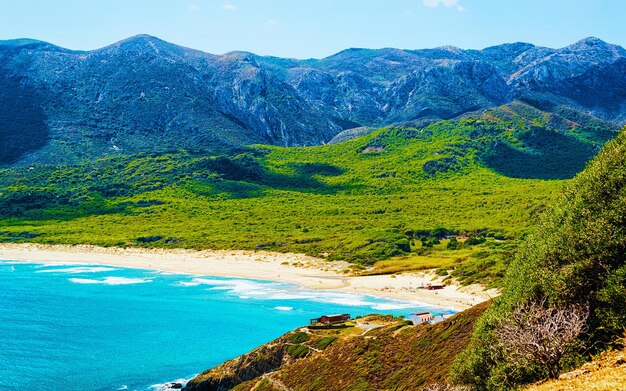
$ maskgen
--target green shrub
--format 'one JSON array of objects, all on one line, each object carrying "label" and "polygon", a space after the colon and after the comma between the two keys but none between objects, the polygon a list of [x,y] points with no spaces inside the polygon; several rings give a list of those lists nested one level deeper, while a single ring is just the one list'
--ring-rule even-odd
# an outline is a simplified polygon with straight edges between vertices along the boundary
[{"label": "green shrub", "polygon": [[326,336],[319,339],[319,340],[315,342],[315,347],[320,350],[323,350],[331,344],[335,342],[338,338],[334,336]]},{"label": "green shrub", "polygon": [[288,339],[290,343],[299,344],[305,342],[309,340],[309,334],[305,332],[295,332],[288,337]]},{"label": "green shrub", "polygon": [[411,251],[410,244],[409,240],[405,238],[401,238],[403,239],[400,239],[395,242],[395,246],[400,250],[404,252],[409,252]]},{"label": "green shrub", "polygon": [[439,276],[445,277],[446,276],[449,274],[448,270],[445,268],[439,268],[435,270],[435,274]]},{"label": "green shrub", "polygon": [[474,235],[469,237],[464,243],[465,245],[469,246],[481,244],[486,242],[486,240],[485,236],[478,234],[480,235]]},{"label": "green shrub", "polygon": [[[581,343],[600,348],[622,335],[626,321],[626,241],[626,130],[615,139],[608,143],[597,158],[592,161],[582,173],[577,176],[558,201],[543,214],[540,225],[526,240],[507,273],[504,292],[479,322],[469,348],[458,357],[453,374],[456,382],[480,388],[495,389],[511,388],[551,375],[545,367],[527,363],[507,361],[502,353],[491,348],[499,343],[496,330],[518,308],[532,301],[542,301],[554,309],[572,305],[588,305],[590,310],[587,322],[588,332],[581,336]],[[576,354],[572,351],[559,365],[567,367],[576,361]]]},{"label": "green shrub", "polygon": [[457,238],[453,236],[449,241],[446,246],[448,249],[455,250],[459,249],[460,245],[458,240]]},{"label": "green shrub", "polygon": [[295,358],[301,358],[305,356],[309,353],[309,349],[307,346],[303,345],[288,345],[286,348],[287,353],[292,357]]},{"label": "green shrub", "polygon": [[430,232],[431,236],[440,239],[444,238],[449,235],[453,235],[457,233],[449,229],[442,227],[437,227]]}]

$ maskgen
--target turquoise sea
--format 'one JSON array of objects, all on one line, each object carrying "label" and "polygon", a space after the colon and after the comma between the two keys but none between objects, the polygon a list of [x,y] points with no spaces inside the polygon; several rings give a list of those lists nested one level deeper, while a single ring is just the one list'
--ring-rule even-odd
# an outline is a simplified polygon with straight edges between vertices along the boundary
[{"label": "turquoise sea", "polygon": [[416,310],[430,310],[437,314],[450,314],[452,310],[353,294],[312,291],[288,284],[264,281],[174,274],[156,271],[82,264],[47,263],[41,264],[12,261],[0,261],[0,390],[156,390],[166,382],[187,378],[271,340],[292,329],[308,323],[309,319],[325,313],[349,313],[355,316],[374,312],[405,315]]}]

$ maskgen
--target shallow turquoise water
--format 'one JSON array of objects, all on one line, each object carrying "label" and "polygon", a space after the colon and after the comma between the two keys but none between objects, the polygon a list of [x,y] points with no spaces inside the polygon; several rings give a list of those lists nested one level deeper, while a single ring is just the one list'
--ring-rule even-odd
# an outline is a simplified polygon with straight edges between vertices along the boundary
[{"label": "shallow turquoise water", "polygon": [[451,310],[352,294],[311,291],[288,284],[253,280],[171,274],[155,271],[91,265],[38,264],[0,260],[0,389],[39,390],[81,389],[85,390],[156,389],[158,384],[177,379],[186,378],[271,340],[294,328],[308,323],[309,319],[325,313],[349,313],[354,316],[375,312],[403,315],[424,309],[443,314],[452,313]]}]

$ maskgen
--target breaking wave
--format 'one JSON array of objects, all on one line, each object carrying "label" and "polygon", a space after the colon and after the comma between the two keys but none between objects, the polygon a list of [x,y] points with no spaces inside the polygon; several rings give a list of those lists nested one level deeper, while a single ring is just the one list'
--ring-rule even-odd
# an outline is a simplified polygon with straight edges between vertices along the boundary
[{"label": "breaking wave", "polygon": [[70,278],[69,280],[74,283],[81,284],[94,284],[117,285],[127,285],[144,283],[148,283],[154,281],[146,278],[136,278],[114,277],[110,276],[100,280],[95,279],[75,278]]}]

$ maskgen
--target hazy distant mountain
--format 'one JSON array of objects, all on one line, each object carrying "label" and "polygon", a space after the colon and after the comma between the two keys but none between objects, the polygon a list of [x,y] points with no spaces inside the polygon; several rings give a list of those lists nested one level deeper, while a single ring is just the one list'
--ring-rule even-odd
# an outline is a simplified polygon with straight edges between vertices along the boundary
[{"label": "hazy distant mountain", "polygon": [[591,37],[561,49],[543,48],[524,43],[505,44],[478,51],[447,47],[419,50],[379,49],[349,49],[323,59],[300,60],[258,56],[243,52],[214,55],[174,45],[151,36],[139,35],[95,51],[72,51],[39,41],[23,39],[0,42],[0,164],[42,162],[46,163],[65,162],[111,154],[184,149],[195,151],[214,151],[254,143],[265,143],[289,146],[322,144],[346,129],[403,122],[451,118],[468,112],[495,107],[518,99],[546,111],[579,111],[619,125],[626,124],[626,50]]}]

